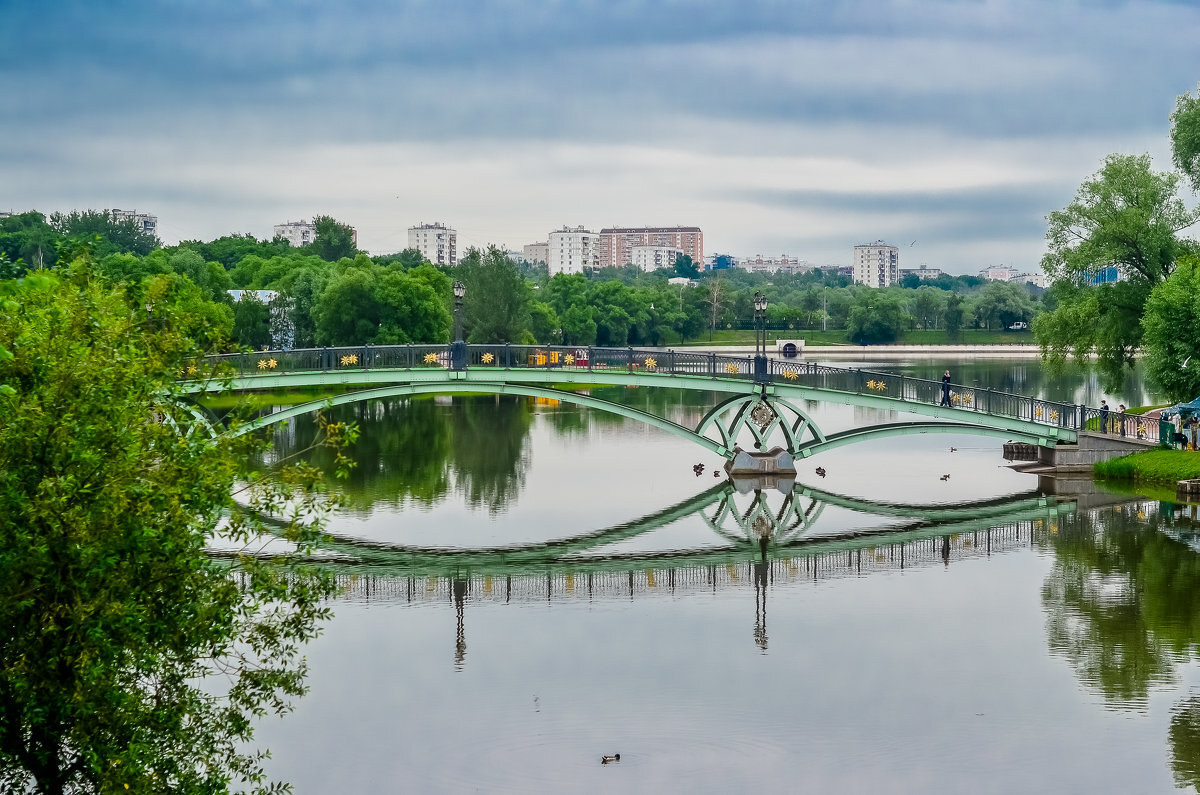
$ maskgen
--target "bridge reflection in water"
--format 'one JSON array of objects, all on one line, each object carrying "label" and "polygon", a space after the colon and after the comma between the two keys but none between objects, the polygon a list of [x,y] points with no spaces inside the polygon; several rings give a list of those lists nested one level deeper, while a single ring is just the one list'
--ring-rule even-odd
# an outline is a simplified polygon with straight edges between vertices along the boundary
[{"label": "bridge reflection in water", "polygon": [[[837,577],[859,577],[988,556],[1038,545],[1038,539],[1057,531],[1059,520],[1075,513],[1075,502],[1036,493],[957,505],[898,505],[844,497],[801,485],[782,490],[757,488],[741,493],[729,482],[633,522],[576,537],[532,545],[475,550],[415,548],[335,538],[326,551],[336,557],[324,562],[334,570],[343,598],[368,603],[453,603],[457,612],[455,666],[463,666],[466,652],[465,610],[470,603],[536,603],[667,597],[728,589],[755,591],[754,640],[764,651],[767,647],[766,615],[768,589]],[[695,515],[727,544],[719,548],[598,554],[598,550]],[[815,534],[813,525],[827,505],[900,522],[881,527]]]}]

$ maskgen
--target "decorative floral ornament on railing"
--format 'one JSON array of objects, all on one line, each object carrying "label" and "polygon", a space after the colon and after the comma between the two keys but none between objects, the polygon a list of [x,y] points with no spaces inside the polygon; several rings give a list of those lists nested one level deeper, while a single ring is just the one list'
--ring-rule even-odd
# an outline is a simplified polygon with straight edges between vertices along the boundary
[{"label": "decorative floral ornament on railing", "polygon": [[727,373],[736,374],[740,371],[737,365],[732,363],[727,363],[724,368]]},{"label": "decorative floral ornament on railing", "polygon": [[1059,417],[1059,411],[1052,409],[1050,412],[1050,420],[1056,422],[1058,421]]},{"label": "decorative floral ornament on railing", "polygon": [[565,354],[563,358],[564,364],[569,366],[575,364],[575,355],[567,353],[569,354]]},{"label": "decorative floral ornament on railing", "polygon": [[872,390],[881,391],[886,391],[886,384],[882,381],[868,380],[866,385],[868,389]]},{"label": "decorative floral ornament on railing", "polygon": [[645,367],[648,369],[652,369],[657,366],[657,362],[655,358],[651,357],[646,357],[644,360]]},{"label": "decorative floral ornament on railing", "polygon": [[340,360],[342,366],[354,365],[358,364],[358,356],[355,354],[351,354],[347,355],[343,355]]},{"label": "decorative floral ornament on railing", "polygon": [[494,360],[494,355],[490,352],[485,352],[481,357],[481,362],[484,364],[491,364]]},{"label": "decorative floral ornament on railing", "polygon": [[428,353],[424,355],[423,360],[425,364],[437,364],[437,353]]},{"label": "decorative floral ornament on railing", "polygon": [[961,395],[957,393],[952,393],[952,402],[956,403],[960,403],[968,406],[972,404],[972,395]]},{"label": "decorative floral ornament on railing", "polygon": [[263,370],[270,369],[274,369],[277,365],[277,361],[273,358],[268,359],[258,360],[258,369]]},{"label": "decorative floral ornament on railing", "polygon": [[799,374],[796,370],[788,368],[783,370],[781,374],[785,379],[793,380],[797,379]]}]

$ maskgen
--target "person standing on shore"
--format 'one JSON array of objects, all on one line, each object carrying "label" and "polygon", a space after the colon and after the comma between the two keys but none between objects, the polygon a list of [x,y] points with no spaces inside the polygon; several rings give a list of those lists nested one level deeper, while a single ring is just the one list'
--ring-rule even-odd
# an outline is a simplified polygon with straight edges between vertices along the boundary
[{"label": "person standing on shore", "polygon": [[1100,418],[1101,432],[1107,434],[1108,432],[1109,408],[1106,400],[1102,399],[1100,409]]},{"label": "person standing on shore", "polygon": [[950,372],[947,368],[942,378],[942,397],[940,406],[952,406],[950,389],[951,379]]}]

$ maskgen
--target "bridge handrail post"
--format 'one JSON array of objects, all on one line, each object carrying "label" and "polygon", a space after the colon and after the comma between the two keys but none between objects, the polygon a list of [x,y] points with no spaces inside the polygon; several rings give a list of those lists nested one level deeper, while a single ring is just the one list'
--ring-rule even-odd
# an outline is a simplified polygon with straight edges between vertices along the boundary
[{"label": "bridge handrail post", "polygon": [[592,346],[587,346],[587,355],[588,369],[590,373],[593,369],[594,365],[594,359],[593,350]]},{"label": "bridge handrail post", "polygon": [[361,354],[362,367],[365,370],[369,369],[369,363],[370,345],[368,344],[362,347]]},{"label": "bridge handrail post", "polygon": [[855,372],[856,372],[856,385],[857,391],[860,395],[863,389],[864,383],[863,381],[861,368],[857,368]]},{"label": "bridge handrail post", "polygon": [[676,374],[675,367],[675,352],[673,349],[669,349],[668,354],[668,360],[670,373],[673,375]]},{"label": "bridge handrail post", "polygon": [[412,369],[413,365],[413,348],[412,344],[405,345],[405,357],[406,365],[407,369]]},{"label": "bridge handrail post", "polygon": [[905,376],[902,374],[900,374],[900,379],[899,394],[900,400],[904,401],[906,400],[905,389]]},{"label": "bridge handrail post", "polygon": [[1076,409],[1076,430],[1080,432],[1084,431],[1085,415],[1085,407],[1081,404],[1077,404]]},{"label": "bridge handrail post", "polygon": [[511,369],[511,358],[510,343],[506,342],[504,345],[504,365],[506,369]]},{"label": "bridge handrail post", "polygon": [[709,353],[709,375],[715,377],[716,373],[716,353]]},{"label": "bridge handrail post", "polygon": [[328,347],[322,347],[321,364],[321,368],[323,372],[329,370],[330,356]]},{"label": "bridge handrail post", "polygon": [[633,348],[631,347],[627,347],[627,371],[632,374],[633,370]]}]

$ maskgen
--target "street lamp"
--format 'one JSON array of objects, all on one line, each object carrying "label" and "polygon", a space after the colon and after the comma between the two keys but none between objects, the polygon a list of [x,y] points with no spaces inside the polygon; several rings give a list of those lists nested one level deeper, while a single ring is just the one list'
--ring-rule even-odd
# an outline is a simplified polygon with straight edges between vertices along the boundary
[{"label": "street lamp", "polygon": [[467,286],[460,281],[454,281],[452,288],[454,299],[454,339],[451,349],[451,370],[466,370],[466,345],[462,338],[462,322],[461,313]]},{"label": "street lamp", "polygon": [[767,303],[766,297],[761,291],[756,291],[753,300],[755,327],[756,331],[755,344],[755,380],[763,384],[768,380],[767,373],[765,330],[765,314]]}]

